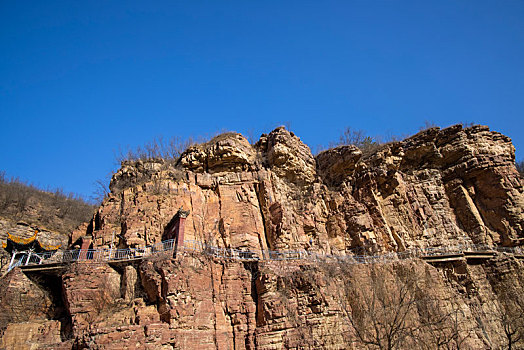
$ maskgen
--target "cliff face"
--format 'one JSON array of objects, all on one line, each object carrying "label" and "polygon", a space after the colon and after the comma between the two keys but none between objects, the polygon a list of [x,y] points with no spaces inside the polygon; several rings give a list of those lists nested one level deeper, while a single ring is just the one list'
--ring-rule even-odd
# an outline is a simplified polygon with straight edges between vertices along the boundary
[{"label": "cliff face", "polygon": [[[226,134],[185,151],[176,164],[163,160],[126,162],[111,180],[111,192],[89,224],[71,235],[73,245],[81,236],[91,236],[95,247],[138,247],[162,241],[178,208],[191,211],[185,222],[185,239],[203,241],[219,247],[259,250],[307,250],[325,254],[352,255],[355,248],[376,255],[418,247],[478,244],[517,246],[524,242],[524,192],[522,180],[514,165],[514,150],[510,139],[483,126],[467,128],[456,126],[445,129],[431,128],[403,141],[384,145],[374,153],[366,156],[354,146],[341,146],[314,156],[298,137],[281,127],[262,137],[253,147],[240,134]],[[60,278],[62,293],[28,279],[35,289],[63,303],[63,310],[51,316],[43,311],[31,325],[15,321],[4,331],[3,342],[9,345],[16,327],[24,325],[35,332],[47,322],[59,322],[64,347],[199,349],[361,348],[421,346],[436,348],[442,342],[473,349],[490,348],[505,344],[503,315],[517,319],[524,306],[523,262],[505,254],[473,265],[464,260],[433,265],[417,260],[378,264],[347,264],[324,261],[266,262],[231,262],[187,253],[174,259],[158,256],[133,265],[102,265],[74,264]],[[386,328],[377,336],[370,330],[375,319],[394,320],[393,310],[404,319],[402,335],[390,336]],[[56,343],[50,335],[41,344]]]},{"label": "cliff face", "polygon": [[[93,235],[96,245],[142,246],[160,241],[167,225],[180,207],[191,210],[186,229],[186,238],[204,240],[220,246],[271,249],[313,249],[328,253],[343,253],[356,246],[375,251],[399,251],[416,246],[433,246],[458,242],[468,242],[514,246],[522,242],[524,196],[521,178],[514,165],[514,149],[509,138],[481,126],[464,129],[459,125],[442,130],[435,128],[424,131],[404,141],[386,145],[370,156],[362,159],[362,153],[353,146],[343,146],[320,153],[315,159],[300,139],[281,127],[266,135],[253,147],[239,134],[226,135],[186,151],[178,162],[179,168],[162,161],[127,163],[113,176],[111,186],[115,190],[98,210],[87,233]],[[86,232],[77,232],[76,238]]]}]

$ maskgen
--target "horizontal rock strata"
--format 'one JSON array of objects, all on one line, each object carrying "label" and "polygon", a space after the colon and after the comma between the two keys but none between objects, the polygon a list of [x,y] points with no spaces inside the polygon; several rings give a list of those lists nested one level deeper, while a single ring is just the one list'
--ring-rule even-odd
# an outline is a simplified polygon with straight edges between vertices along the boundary
[{"label": "horizontal rock strata", "polygon": [[[480,125],[468,128],[456,126],[445,129],[431,128],[400,142],[382,145],[371,154],[352,146],[340,146],[313,156],[307,146],[295,135],[281,127],[262,137],[254,146],[238,133],[228,133],[185,151],[179,159],[124,162],[111,180],[111,192],[88,224],[71,234],[71,245],[79,247],[85,236],[92,240],[93,247],[124,248],[154,244],[168,238],[173,217],[181,208],[189,211],[184,228],[186,240],[199,240],[219,247],[258,250],[305,250],[322,254],[345,255],[360,253],[382,254],[415,248],[470,244],[514,247],[524,244],[524,198],[522,180],[514,165],[514,149],[509,138]],[[306,348],[347,349],[374,348],[392,340],[398,348],[444,345],[469,349],[494,348],[508,345],[503,331],[509,317],[516,326],[524,306],[523,262],[508,254],[499,254],[490,259],[473,262],[465,260],[429,264],[417,259],[387,263],[351,265],[324,261],[263,261],[243,262],[222,260],[186,252],[172,259],[170,255],[160,255],[128,264],[71,264],[56,280],[59,290],[45,281],[32,280],[17,269],[2,279],[12,291],[32,290],[33,295],[60,307],[43,307],[33,318],[6,321],[2,340],[5,348],[18,346],[12,334],[21,328],[43,347],[57,346],[57,333],[66,348],[113,349],[291,349]],[[387,330],[371,331],[377,319],[391,325],[395,317],[394,310],[403,317],[402,334],[388,340]]]}]

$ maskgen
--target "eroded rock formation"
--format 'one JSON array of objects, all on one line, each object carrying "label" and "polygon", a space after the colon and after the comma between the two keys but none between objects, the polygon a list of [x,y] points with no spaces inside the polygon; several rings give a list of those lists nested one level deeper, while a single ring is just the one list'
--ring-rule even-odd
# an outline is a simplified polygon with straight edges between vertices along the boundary
[{"label": "eroded rock formation", "polygon": [[[94,247],[138,247],[162,241],[175,214],[181,208],[191,211],[185,222],[185,239],[203,241],[219,247],[259,250],[307,250],[325,254],[352,255],[356,251],[378,254],[414,248],[460,244],[482,244],[512,247],[524,244],[524,192],[522,179],[514,166],[514,149],[509,138],[480,125],[469,128],[455,126],[445,129],[431,128],[400,142],[383,145],[369,156],[352,146],[341,146],[313,156],[307,146],[295,135],[281,127],[262,137],[254,146],[239,134],[229,133],[185,151],[177,161],[158,160],[127,162],[112,176],[110,194],[88,224],[71,234],[71,245],[86,235],[92,238]],[[125,266],[75,264],[60,276],[64,314],[43,317],[40,326],[48,323],[49,334],[55,334],[49,320],[60,321],[62,338],[67,346],[92,348],[267,349],[296,348],[373,348],[366,327],[372,322],[366,314],[375,313],[387,320],[389,311],[370,309],[370,296],[378,297],[376,286],[382,286],[383,298],[391,305],[402,292],[413,301],[406,312],[407,327],[428,345],[444,336],[470,349],[491,348],[504,344],[503,321],[498,316],[508,310],[522,310],[523,286],[523,263],[508,254],[473,265],[463,261],[431,265],[419,260],[382,264],[347,265],[324,262],[234,262],[188,254],[173,258],[162,256]],[[425,327],[454,314],[443,329]],[[10,343],[12,329],[12,325],[4,332],[4,344]],[[410,337],[400,340],[404,346],[417,346]],[[55,337],[50,335],[41,344],[53,344]],[[57,292],[42,290],[52,300]]]},{"label": "eroded rock formation", "polygon": [[[342,146],[320,153],[315,159],[300,139],[282,127],[261,138],[253,148],[240,134],[227,134],[200,146],[187,149],[178,162],[178,166],[162,160],[127,163],[113,176],[111,187],[122,189],[113,192],[98,210],[87,233],[93,235],[97,246],[119,245],[123,247],[145,245],[160,241],[166,226],[180,207],[191,209],[186,233],[190,239],[206,240],[227,247],[245,247],[267,249],[314,249],[330,253],[342,253],[358,245],[374,251],[401,250],[411,247],[467,242],[512,246],[522,243],[522,229],[524,225],[522,180],[514,165],[514,149],[509,138],[481,126],[464,129],[459,125],[441,130],[435,128],[424,131],[404,141],[384,145],[376,152],[364,158],[359,150],[352,146]],[[77,232],[73,240],[87,232]]]}]

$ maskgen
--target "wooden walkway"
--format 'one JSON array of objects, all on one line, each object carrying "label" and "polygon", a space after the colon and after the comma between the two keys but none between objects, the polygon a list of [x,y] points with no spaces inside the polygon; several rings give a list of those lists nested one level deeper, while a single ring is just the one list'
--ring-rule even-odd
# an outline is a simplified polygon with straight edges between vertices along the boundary
[{"label": "wooden walkway", "polygon": [[491,259],[502,252],[513,256],[518,259],[524,259],[524,250],[520,247],[503,247],[480,245],[462,245],[451,247],[432,247],[421,249],[414,249],[401,252],[393,252],[377,255],[346,253],[346,255],[331,255],[302,250],[296,251],[287,250],[271,251],[224,248],[213,246],[197,241],[185,241],[183,246],[176,247],[175,240],[167,240],[148,247],[121,249],[111,249],[105,248],[90,250],[79,250],[59,251],[54,254],[30,254],[14,261],[9,267],[8,271],[18,266],[26,272],[60,271],[68,264],[75,262],[93,263],[128,264],[141,261],[146,258],[163,254],[167,257],[173,256],[173,252],[176,248],[178,254],[185,252],[195,252],[221,259],[250,262],[257,261],[308,261],[313,263],[323,261],[334,261],[352,264],[379,263],[390,262],[408,259],[418,258],[430,263],[442,263],[460,261],[482,261]]}]

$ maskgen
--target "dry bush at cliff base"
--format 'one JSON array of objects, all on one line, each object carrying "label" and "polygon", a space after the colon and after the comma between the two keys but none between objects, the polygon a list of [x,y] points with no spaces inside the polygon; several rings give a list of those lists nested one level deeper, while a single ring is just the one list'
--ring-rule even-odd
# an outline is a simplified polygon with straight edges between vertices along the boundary
[{"label": "dry bush at cliff base", "polygon": [[491,316],[492,319],[502,325],[503,333],[503,343],[504,349],[512,350],[513,349],[524,349],[524,296],[516,293],[513,290],[505,288],[500,296],[501,305],[493,305]]},{"label": "dry bush at cliff base", "polygon": [[[300,270],[280,276],[277,280],[278,301],[285,309],[286,316],[294,324],[295,341],[287,340],[292,345],[298,342],[302,348],[315,348],[320,345],[316,342],[315,334],[319,330],[313,325],[308,323],[308,315],[317,313],[321,315],[328,310],[338,310],[338,319],[342,322],[335,333],[326,335],[334,340],[339,336],[348,348],[385,349],[471,349],[470,342],[474,334],[474,325],[461,310],[459,302],[451,298],[443,300],[430,296],[426,288],[432,281],[421,272],[415,272],[410,264],[386,265],[352,265],[322,262],[315,266],[301,266]],[[309,302],[305,305],[297,302],[305,298]]]},{"label": "dry bush at cliff base", "polygon": [[474,329],[461,309],[457,301],[451,298],[442,300],[428,294],[425,276],[408,265],[393,266],[393,274],[389,274],[385,269],[380,269],[378,265],[370,265],[370,282],[369,289],[357,289],[347,285],[345,297],[350,301],[342,305],[347,320],[353,328],[356,336],[352,343],[363,344],[368,348],[385,349],[389,350],[410,348],[425,349],[454,349],[471,348],[467,341],[474,335]]},{"label": "dry bush at cliff base", "polygon": [[356,337],[355,341],[369,347],[381,349],[397,349],[415,345],[415,335],[418,329],[418,325],[414,320],[417,314],[417,297],[414,292],[417,287],[417,279],[407,274],[402,276],[404,280],[399,279],[395,280],[389,278],[382,272],[371,266],[370,271],[371,284],[368,290],[356,289],[345,283],[346,288],[344,297],[350,300],[350,305],[344,305],[343,310],[347,320],[354,330]]},{"label": "dry bush at cliff base", "polygon": [[471,328],[466,321],[466,316],[462,310],[456,300],[436,300],[426,299],[419,304],[420,330],[426,334],[424,342],[418,342],[421,349],[444,349],[448,350],[455,349],[462,349],[466,343],[474,334],[474,329]]},{"label": "dry bush at cliff base", "polygon": [[105,264],[92,264],[74,263],[67,266],[62,275],[62,281],[65,305],[73,300],[72,304],[67,306],[69,312],[73,317],[75,327],[85,328],[112,318],[108,316],[129,308],[128,302],[124,301],[121,296],[121,278],[119,273],[110,266]]}]

